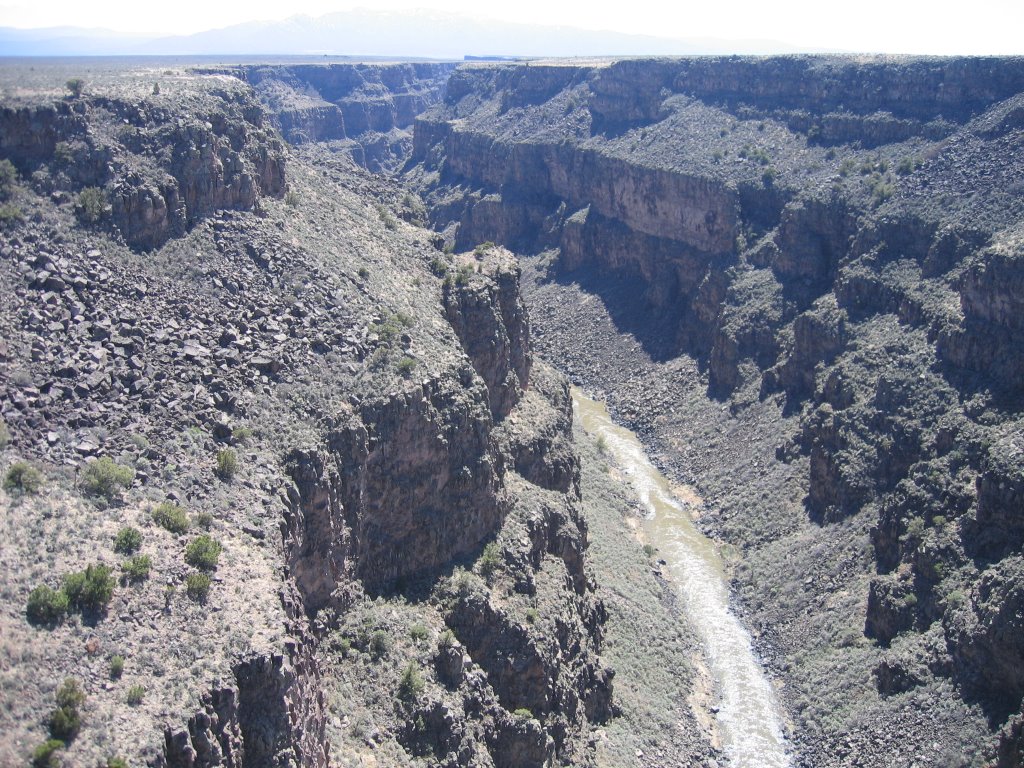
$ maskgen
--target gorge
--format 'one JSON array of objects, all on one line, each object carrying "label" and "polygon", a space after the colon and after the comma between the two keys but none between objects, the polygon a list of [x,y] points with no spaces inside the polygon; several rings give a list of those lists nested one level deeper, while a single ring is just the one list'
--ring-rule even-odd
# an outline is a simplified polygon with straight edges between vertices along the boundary
[{"label": "gorge", "polygon": [[[56,753],[85,766],[123,754],[132,766],[510,765],[1016,766],[1022,764],[1024,469],[1021,398],[1024,369],[1024,58],[792,57],[487,63],[260,64],[87,73],[84,94],[62,95],[64,75],[8,71],[0,118],[0,157],[13,164],[3,222],[0,366],[4,471],[25,460],[45,475],[44,494],[4,485],[4,688],[20,694],[4,711],[0,760],[22,765],[45,736],[55,688],[71,676],[86,690],[82,730]],[[614,450],[573,417],[569,382],[605,401],[616,420],[635,431],[695,525],[715,541],[737,611],[779,706],[785,757],[745,761],[730,751],[706,638],[676,591],[683,579],[666,539],[645,554],[633,532],[647,512]],[[30,623],[24,609],[31,591],[93,561],[123,569],[110,543],[123,525],[140,528],[154,575],[118,586],[100,611]],[[187,596],[184,551],[201,528],[224,548],[208,597]],[[133,468],[135,480],[109,498],[90,499],[81,475],[101,456]],[[163,502],[188,512],[191,533],[167,531],[152,520]],[[242,469],[226,480],[217,461],[228,450]],[[124,703],[128,680],[146,688],[142,703]],[[107,673],[112,655],[123,657],[125,683]]]}]

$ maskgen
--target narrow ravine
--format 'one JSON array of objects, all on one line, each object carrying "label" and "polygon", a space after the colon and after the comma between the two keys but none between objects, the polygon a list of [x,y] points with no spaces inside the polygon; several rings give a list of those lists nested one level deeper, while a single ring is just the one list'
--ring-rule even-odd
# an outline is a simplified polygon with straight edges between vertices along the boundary
[{"label": "narrow ravine", "polygon": [[684,504],[674,495],[666,478],[652,465],[636,435],[613,422],[604,405],[573,389],[574,413],[586,431],[601,440],[613,461],[627,476],[648,513],[643,523],[645,541],[654,546],[665,561],[665,574],[681,594],[689,618],[700,639],[715,686],[716,716],[723,747],[733,768],[785,768],[791,764],[786,751],[781,711],[770,683],[753,652],[750,636],[729,608],[729,590],[723,565],[714,543],[697,530]]}]

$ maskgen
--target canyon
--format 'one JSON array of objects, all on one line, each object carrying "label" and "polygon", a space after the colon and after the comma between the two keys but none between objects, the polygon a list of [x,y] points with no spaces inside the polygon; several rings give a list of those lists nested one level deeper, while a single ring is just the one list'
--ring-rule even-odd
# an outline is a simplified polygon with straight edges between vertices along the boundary
[{"label": "canyon", "polygon": [[[751,635],[786,722],[788,756],[794,766],[1021,765],[1024,652],[1020,623],[1024,487],[1021,402],[1024,290],[1024,58],[792,57],[474,63],[264,64],[88,73],[86,92],[67,96],[53,73],[6,72],[0,115],[0,155],[13,169],[4,195],[0,375],[4,469],[26,460],[46,477],[43,494],[4,485],[4,657],[3,761],[23,764],[46,737],[47,714],[61,679],[79,678],[87,694],[82,731],[57,752],[72,766],[112,759],[156,766],[501,765],[729,765],[716,731],[714,694],[699,636],[657,561],[633,536],[643,507],[602,444],[573,421],[569,382],[604,400],[676,488],[692,488],[686,507],[724,559],[734,610]],[[139,528],[155,574],[138,584],[125,577],[101,612],[42,625],[25,620],[29,592],[93,561],[119,568],[111,540],[125,524]],[[187,542],[202,528],[224,548],[207,598],[185,595]],[[81,479],[100,456],[133,468],[134,480],[111,498],[89,498]],[[189,512],[194,534],[162,529],[152,512],[167,501]],[[232,478],[217,463],[226,450],[242,465]],[[142,702],[124,702],[128,680],[146,688]],[[125,682],[107,672],[113,654],[125,661]]]}]

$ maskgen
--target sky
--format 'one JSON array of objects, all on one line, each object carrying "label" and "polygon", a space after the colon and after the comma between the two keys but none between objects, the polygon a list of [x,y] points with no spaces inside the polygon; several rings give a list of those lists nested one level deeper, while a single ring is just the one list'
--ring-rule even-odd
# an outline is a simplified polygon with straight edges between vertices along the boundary
[{"label": "sky", "polygon": [[[812,0],[717,0],[683,3],[666,0],[621,0],[615,3],[578,0],[524,0],[483,6],[479,0],[374,0],[373,10],[406,10],[423,8],[507,21],[567,26],[678,38],[707,37],[734,39],[770,39],[812,49],[834,49],[854,52],[936,54],[1024,54],[1024,0],[978,0],[954,4],[944,0],[859,0],[844,4]],[[133,0],[0,0],[0,26],[27,28],[61,26],[106,28],[122,32],[165,35],[186,34],[248,21],[279,20],[298,13],[313,16],[371,5],[365,0],[178,0],[168,3]]]}]

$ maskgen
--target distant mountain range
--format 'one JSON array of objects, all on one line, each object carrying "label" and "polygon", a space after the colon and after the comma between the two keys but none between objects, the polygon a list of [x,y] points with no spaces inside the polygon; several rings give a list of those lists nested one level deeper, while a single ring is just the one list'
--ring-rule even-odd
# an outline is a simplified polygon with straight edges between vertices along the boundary
[{"label": "distant mountain range", "polygon": [[182,36],[160,37],[129,36],[108,30],[65,27],[34,29],[0,28],[0,56],[82,56],[145,55],[231,56],[264,55],[285,56],[333,55],[417,58],[460,59],[465,57],[518,56],[528,57],[741,54],[815,52],[771,40],[734,40],[711,38],[668,38],[575,28],[499,22],[458,15],[424,11],[390,12],[360,9],[315,17],[295,16],[282,21],[252,22]]}]

